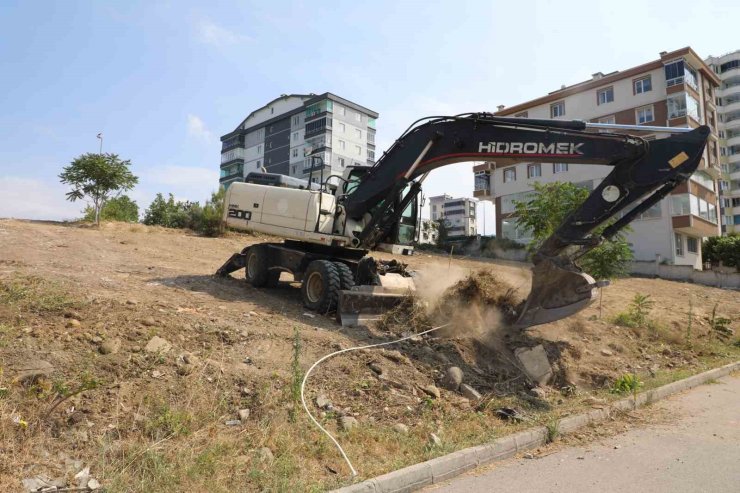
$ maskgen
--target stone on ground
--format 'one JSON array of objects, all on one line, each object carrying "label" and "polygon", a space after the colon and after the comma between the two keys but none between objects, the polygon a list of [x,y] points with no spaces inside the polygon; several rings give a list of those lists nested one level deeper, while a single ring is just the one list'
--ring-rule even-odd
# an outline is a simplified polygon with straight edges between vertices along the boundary
[{"label": "stone on ground", "polygon": [[539,345],[531,348],[517,348],[514,352],[516,358],[522,366],[524,371],[528,378],[540,386],[544,386],[550,381],[553,376],[553,372],[543,345]]}]

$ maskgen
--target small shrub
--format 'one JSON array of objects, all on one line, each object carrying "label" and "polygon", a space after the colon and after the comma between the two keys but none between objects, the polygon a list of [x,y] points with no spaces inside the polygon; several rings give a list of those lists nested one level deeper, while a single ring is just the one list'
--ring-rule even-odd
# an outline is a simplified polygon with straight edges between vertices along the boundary
[{"label": "small shrub", "polygon": [[559,420],[553,419],[546,424],[547,435],[546,436],[546,443],[553,443],[558,437],[560,433],[559,430]]},{"label": "small shrub", "polygon": [[730,328],[732,320],[728,318],[720,317],[716,316],[716,312],[718,304],[715,304],[711,317],[709,320],[710,330],[710,340],[715,334],[717,338],[726,343],[734,334],[734,330]]},{"label": "small shrub", "polygon": [[185,435],[190,434],[193,417],[189,412],[172,410],[168,405],[162,405],[155,409],[154,415],[145,425],[145,433],[151,438],[155,440],[159,440],[166,437]]},{"label": "small shrub", "polygon": [[611,390],[612,393],[624,394],[627,393],[636,393],[643,384],[634,374],[624,374],[615,381]]},{"label": "small shrub", "polygon": [[650,299],[650,295],[644,295],[638,292],[634,297],[627,312],[619,313],[612,321],[617,325],[633,328],[638,328],[648,326],[650,323],[648,316],[655,302]]}]

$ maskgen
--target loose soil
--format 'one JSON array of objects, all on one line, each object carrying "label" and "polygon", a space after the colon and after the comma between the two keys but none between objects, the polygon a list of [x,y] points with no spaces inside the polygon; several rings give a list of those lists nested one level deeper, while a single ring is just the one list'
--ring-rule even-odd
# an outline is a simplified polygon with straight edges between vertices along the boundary
[{"label": "loose soil", "polygon": [[[181,231],[125,224],[106,223],[98,229],[82,225],[0,220],[0,484],[22,492],[20,480],[40,474],[66,479],[73,487],[79,461],[110,491],[318,491],[347,483],[348,469],[329,441],[314,429],[296,402],[296,383],[314,360],[339,349],[386,341],[442,321],[453,322],[443,331],[382,350],[354,351],[329,360],[311,375],[307,391],[313,410],[338,437],[364,478],[517,430],[532,423],[545,423],[590,404],[593,395],[610,398],[608,391],[617,377],[633,372],[649,387],[739,358],[740,349],[710,337],[707,319],[717,304],[717,315],[740,320],[740,296],[737,292],[669,281],[631,278],[617,281],[604,290],[602,317],[597,304],[570,318],[516,334],[506,329],[507,312],[529,293],[529,266],[511,262],[420,254],[402,259],[418,272],[419,302],[411,310],[390,312],[383,323],[366,328],[341,328],[332,317],[309,313],[301,306],[299,289],[284,277],[278,289],[257,290],[245,283],[241,272],[224,279],[212,275],[231,254],[250,244],[276,239],[250,235],[204,238]],[[516,347],[543,344],[557,375],[542,399],[525,393],[532,387],[512,356]],[[609,321],[625,310],[636,293],[647,294],[656,303],[650,314],[656,330],[618,327]],[[440,387],[439,399],[427,392],[452,364],[462,369],[466,382],[485,395],[479,403]],[[504,423],[492,411],[499,407],[516,407],[528,418],[526,423]],[[360,424],[351,431],[338,431],[337,417],[354,416]],[[332,407],[322,410],[312,404],[318,394],[330,399]],[[155,352],[150,343],[155,336],[165,340],[164,348]],[[239,409],[250,409],[249,418],[237,423]],[[442,437],[442,445],[429,444],[430,432]],[[397,423],[408,425],[408,435],[391,429]],[[691,299],[692,329],[687,333]]]}]

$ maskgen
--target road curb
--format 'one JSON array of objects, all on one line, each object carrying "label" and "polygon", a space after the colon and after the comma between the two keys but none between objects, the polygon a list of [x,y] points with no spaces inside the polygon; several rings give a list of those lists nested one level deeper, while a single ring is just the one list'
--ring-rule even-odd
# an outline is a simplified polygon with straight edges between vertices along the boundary
[{"label": "road curb", "polygon": [[[520,452],[533,449],[545,444],[547,436],[547,427],[537,427],[497,439],[490,443],[465,449],[395,471],[358,483],[335,490],[332,493],[405,493],[417,490],[425,486],[450,479],[478,466],[511,457]],[[558,432],[562,434],[570,433],[582,427],[605,419],[614,411],[625,411],[658,401],[672,395],[695,387],[712,380],[726,376],[735,371],[740,370],[740,360],[639,394],[634,399],[630,397],[619,400],[601,409],[597,409],[577,415],[563,418],[558,422]]]}]

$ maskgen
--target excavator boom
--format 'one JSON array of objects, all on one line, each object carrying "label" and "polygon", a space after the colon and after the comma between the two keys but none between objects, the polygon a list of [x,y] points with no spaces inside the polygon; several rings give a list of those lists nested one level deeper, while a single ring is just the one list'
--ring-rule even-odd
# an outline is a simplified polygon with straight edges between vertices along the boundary
[{"label": "excavator boom", "polygon": [[[409,129],[381,158],[353,192],[344,198],[343,205],[349,217],[359,217],[369,213],[372,218],[359,236],[360,246],[373,249],[386,236],[429,172],[438,167],[461,161],[493,161],[497,167],[523,162],[560,162],[611,166],[613,170],[591,193],[583,204],[569,215],[550,238],[546,239],[534,255],[532,288],[517,322],[518,327],[524,328],[564,318],[588,306],[595,298],[600,284],[576,266],[576,259],[609,238],[691,176],[699,165],[710,130],[706,125],[695,129],[592,124],[580,121],[559,121],[496,117],[489,114],[480,113],[451,117],[438,117]],[[633,130],[667,133],[669,137],[649,141],[635,135],[608,132]],[[620,214],[629,207],[633,207],[597,236],[591,235],[595,228]],[[392,199],[401,195],[400,207]]]}]

